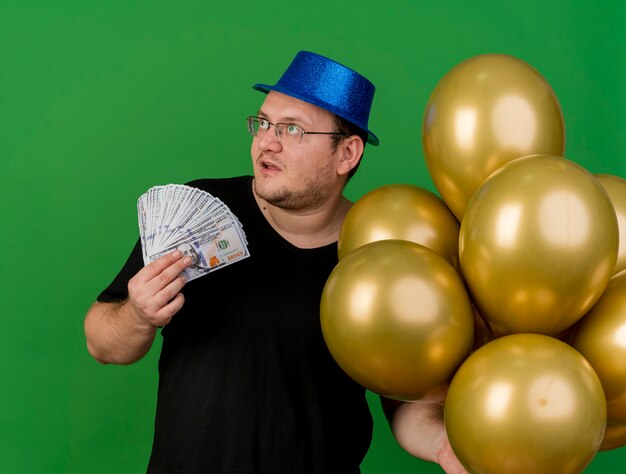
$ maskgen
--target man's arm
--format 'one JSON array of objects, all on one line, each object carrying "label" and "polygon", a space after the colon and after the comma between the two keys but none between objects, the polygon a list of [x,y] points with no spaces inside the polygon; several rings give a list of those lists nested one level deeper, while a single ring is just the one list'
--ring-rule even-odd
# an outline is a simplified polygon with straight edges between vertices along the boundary
[{"label": "man's arm", "polygon": [[443,403],[445,399],[446,390],[442,388],[428,394],[420,400],[412,402],[402,402],[381,397],[381,403],[385,414],[390,424],[391,429],[400,446],[412,455],[427,461],[438,463],[447,474],[468,474],[460,463],[453,452],[446,433],[443,418]]},{"label": "man's arm", "polygon": [[139,271],[128,283],[128,298],[120,303],[110,303],[96,302],[87,313],[84,325],[88,351],[99,363],[130,364],[142,358],[150,349],[158,328],[168,323],[184,304],[184,296],[180,291],[187,281],[181,273],[191,262],[191,258],[182,256],[177,250],[152,262]]}]

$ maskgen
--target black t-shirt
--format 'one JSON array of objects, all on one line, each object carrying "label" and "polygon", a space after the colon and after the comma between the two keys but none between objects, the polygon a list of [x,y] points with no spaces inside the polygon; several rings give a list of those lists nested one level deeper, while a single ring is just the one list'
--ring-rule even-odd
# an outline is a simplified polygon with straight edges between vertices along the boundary
[{"label": "black t-shirt", "polygon": [[[220,198],[241,221],[249,243],[250,257],[190,282],[183,289],[186,304],[162,331],[163,343],[159,364],[159,384],[153,448],[148,470],[152,473],[357,473],[371,441],[372,421],[363,388],[350,379],[334,362],[324,343],[319,322],[319,306],[322,289],[337,260],[337,243],[316,249],[299,249],[282,238],[268,223],[257,206],[251,189],[252,177],[200,180],[189,183]],[[137,244],[122,271],[97,301],[118,301],[127,297],[127,281],[143,266],[141,247]]]}]

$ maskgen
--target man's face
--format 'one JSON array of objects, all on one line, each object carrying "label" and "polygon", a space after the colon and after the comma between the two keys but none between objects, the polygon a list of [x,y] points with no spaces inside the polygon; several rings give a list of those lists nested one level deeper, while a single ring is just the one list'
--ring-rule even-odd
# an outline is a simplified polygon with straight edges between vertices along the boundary
[{"label": "man's face", "polygon": [[[273,125],[267,133],[253,138],[251,150],[255,179],[255,193],[269,203],[285,209],[304,210],[317,208],[343,188],[345,177],[337,173],[341,147],[333,152],[332,145],[332,135],[304,135],[299,143],[282,143],[277,139]],[[270,91],[257,115],[273,123],[279,122],[296,124],[306,131],[335,132],[336,128],[332,114],[316,106],[274,91]]]}]

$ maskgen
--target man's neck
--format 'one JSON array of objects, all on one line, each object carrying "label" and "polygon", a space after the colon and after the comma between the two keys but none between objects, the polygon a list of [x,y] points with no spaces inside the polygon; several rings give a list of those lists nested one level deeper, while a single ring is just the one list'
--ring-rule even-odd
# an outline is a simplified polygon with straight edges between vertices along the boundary
[{"label": "man's neck", "polygon": [[337,241],[340,229],[343,221],[352,204],[348,199],[341,195],[334,199],[315,209],[299,210],[286,209],[270,204],[254,192],[254,196],[261,211],[271,226],[284,238],[298,248],[315,248],[325,246]]}]

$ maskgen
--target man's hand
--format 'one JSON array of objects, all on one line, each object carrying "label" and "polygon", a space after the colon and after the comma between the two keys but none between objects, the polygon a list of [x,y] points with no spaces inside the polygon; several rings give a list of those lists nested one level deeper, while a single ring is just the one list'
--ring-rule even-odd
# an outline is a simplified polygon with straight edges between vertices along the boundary
[{"label": "man's hand", "polygon": [[393,433],[401,447],[414,456],[427,461],[438,463],[447,474],[468,474],[463,467],[452,450],[446,433],[443,415],[443,406],[447,392],[447,386],[441,386],[430,391],[418,400],[404,402],[388,399],[381,397],[383,409],[389,421]]},{"label": "man's hand", "polygon": [[144,267],[128,283],[129,298],[122,302],[96,302],[90,309],[85,319],[85,333],[89,352],[99,363],[130,364],[142,358],[149,350],[154,340],[158,327],[167,324],[184,304],[184,297],[180,292],[186,281],[182,273],[185,268],[191,264],[191,257],[184,257],[178,250],[160,258]]},{"label": "man's hand", "polygon": [[128,286],[129,297],[128,302],[133,311],[138,318],[139,322],[152,327],[165,326],[182,307],[184,303],[184,296],[180,291],[187,281],[182,273],[184,269],[192,263],[191,257],[183,256],[178,250],[163,256],[147,265],[141,270],[129,281]]},{"label": "man's hand", "polygon": [[468,474],[454,453],[452,449],[446,434],[444,432],[441,446],[437,454],[437,462],[446,473],[447,474]]}]

